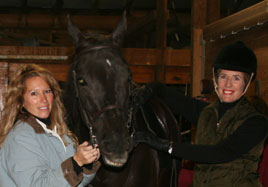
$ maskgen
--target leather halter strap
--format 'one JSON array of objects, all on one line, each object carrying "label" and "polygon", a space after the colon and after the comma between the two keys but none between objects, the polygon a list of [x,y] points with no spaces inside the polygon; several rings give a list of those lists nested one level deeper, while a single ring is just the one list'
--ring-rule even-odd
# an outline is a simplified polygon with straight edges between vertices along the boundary
[{"label": "leather halter strap", "polygon": [[[117,46],[111,45],[99,45],[101,46],[97,46],[82,50],[79,52],[78,53],[79,47],[78,45],[78,49],[77,47],[76,52],[75,57],[78,57],[83,55],[89,52],[94,51],[98,51],[104,49],[115,49],[120,50]],[[76,64],[75,62],[74,69],[75,67],[76,66],[78,62]]]},{"label": "leather halter strap", "polygon": [[98,119],[99,116],[107,111],[115,109],[123,109],[118,105],[108,105],[104,107],[99,111],[93,115],[91,122],[93,122],[97,119]]}]

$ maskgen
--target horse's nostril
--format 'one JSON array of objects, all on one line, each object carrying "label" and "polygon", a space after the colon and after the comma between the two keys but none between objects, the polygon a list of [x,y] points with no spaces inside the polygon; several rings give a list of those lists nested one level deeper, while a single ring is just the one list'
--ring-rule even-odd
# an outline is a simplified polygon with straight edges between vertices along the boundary
[{"label": "horse's nostril", "polygon": [[101,143],[101,147],[108,147],[110,142],[109,140],[102,140]]},{"label": "horse's nostril", "polygon": [[103,152],[110,153],[114,152],[118,153],[129,152],[132,150],[133,146],[133,141],[131,137],[118,137],[116,138],[106,139],[101,141],[100,145]]}]

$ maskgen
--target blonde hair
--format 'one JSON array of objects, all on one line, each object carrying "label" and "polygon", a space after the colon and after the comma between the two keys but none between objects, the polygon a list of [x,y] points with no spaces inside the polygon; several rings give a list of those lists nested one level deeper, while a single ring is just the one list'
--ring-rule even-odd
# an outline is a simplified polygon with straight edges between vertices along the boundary
[{"label": "blonde hair", "polygon": [[67,143],[65,139],[64,140],[64,135],[69,136],[73,141],[76,147],[78,143],[76,136],[69,130],[67,125],[65,121],[66,115],[65,109],[62,102],[60,97],[61,95],[61,90],[57,81],[54,77],[52,73],[46,69],[34,64],[29,64],[23,66],[17,70],[15,74],[12,78],[8,86],[8,91],[6,99],[5,106],[2,112],[2,116],[0,128],[0,147],[1,147],[10,131],[15,125],[16,120],[18,120],[18,116],[20,115],[24,116],[28,115],[23,109],[23,96],[26,89],[26,83],[25,85],[26,80],[32,77],[40,77],[44,79],[48,84],[52,90],[54,99],[53,100],[51,113],[50,114],[51,124],[49,128],[57,127],[57,131],[59,135],[63,140],[66,145]]}]

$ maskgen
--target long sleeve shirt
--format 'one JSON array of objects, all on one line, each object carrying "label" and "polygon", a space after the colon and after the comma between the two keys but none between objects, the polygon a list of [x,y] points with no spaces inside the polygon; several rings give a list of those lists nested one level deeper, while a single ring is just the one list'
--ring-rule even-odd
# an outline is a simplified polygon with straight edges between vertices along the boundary
[{"label": "long sleeve shirt", "polygon": [[[172,155],[176,157],[180,157],[189,160],[205,163],[219,163],[228,162],[233,160],[248,152],[252,148],[264,139],[267,133],[267,119],[263,116],[254,116],[244,121],[242,125],[237,128],[235,132],[221,142],[215,145],[198,145],[187,143],[174,143]],[[203,108],[207,106],[209,103],[189,97],[185,96],[177,91],[171,88],[165,87],[160,87],[157,91],[157,95],[167,103],[168,105],[175,113],[184,117],[190,122],[196,125],[198,121],[201,112]],[[230,104],[221,103],[219,111],[219,116],[222,116],[228,109],[232,107],[236,103]]]}]

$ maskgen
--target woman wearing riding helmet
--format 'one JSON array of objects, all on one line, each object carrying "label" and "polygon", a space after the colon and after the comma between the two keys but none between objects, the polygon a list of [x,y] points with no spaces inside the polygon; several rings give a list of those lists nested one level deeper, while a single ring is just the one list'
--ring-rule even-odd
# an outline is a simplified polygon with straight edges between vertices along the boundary
[{"label": "woman wearing riding helmet", "polygon": [[160,97],[175,113],[184,117],[192,123],[197,125],[197,129],[195,139],[195,144],[172,142],[168,140],[161,139],[149,133],[143,132],[137,132],[134,136],[134,140],[139,143],[145,143],[160,151],[167,152],[173,156],[189,160],[195,161],[194,177],[193,186],[201,187],[216,186],[244,186],[261,186],[257,172],[259,160],[263,150],[263,144],[267,135],[268,125],[268,121],[266,117],[255,110],[249,103],[244,95],[251,82],[256,77],[257,61],[255,53],[241,42],[236,42],[223,48],[219,53],[213,65],[213,80],[218,99],[210,104],[203,101],[188,97],[179,92],[160,83],[149,83],[144,91],[143,96],[147,98],[153,95]]}]

